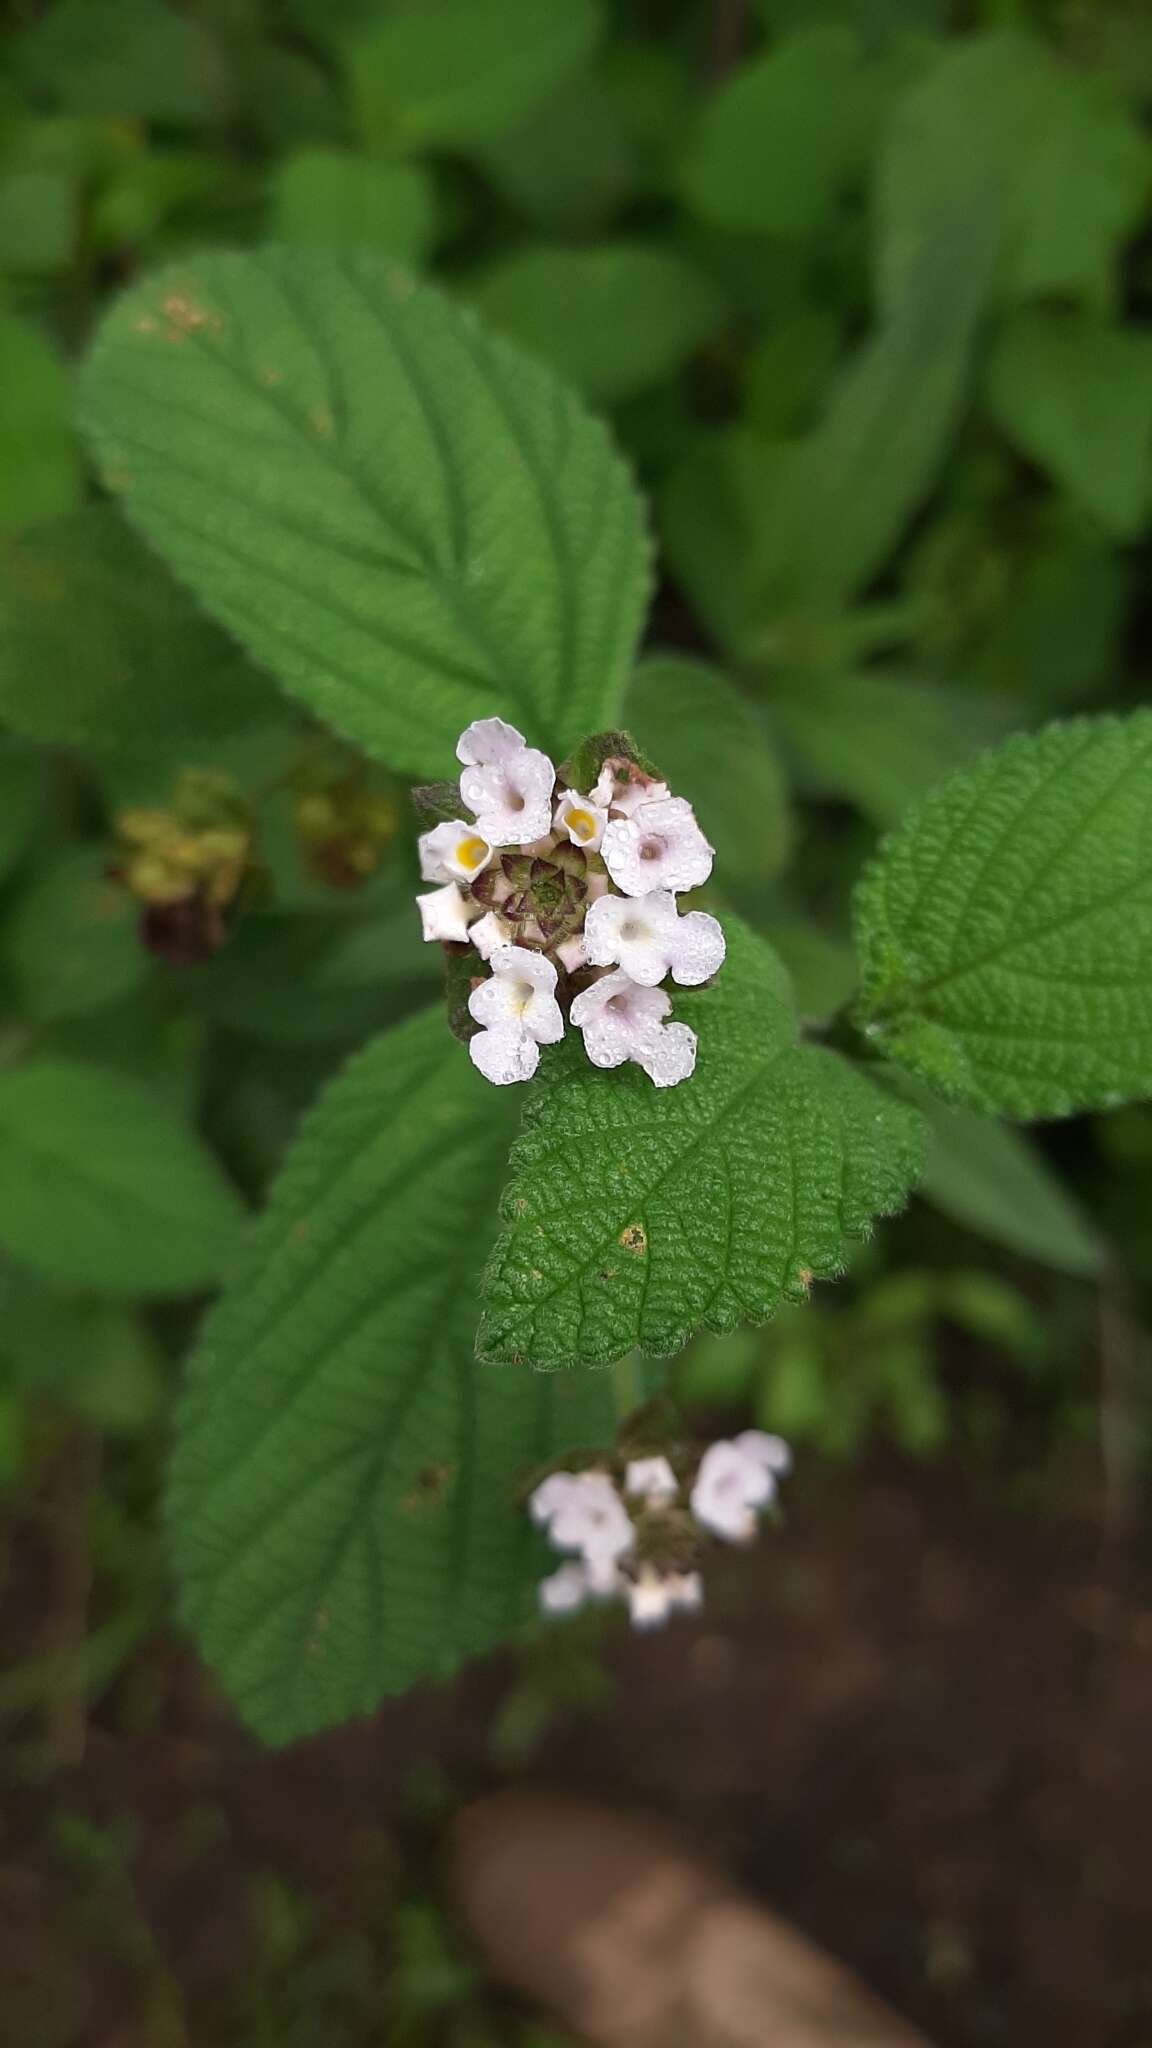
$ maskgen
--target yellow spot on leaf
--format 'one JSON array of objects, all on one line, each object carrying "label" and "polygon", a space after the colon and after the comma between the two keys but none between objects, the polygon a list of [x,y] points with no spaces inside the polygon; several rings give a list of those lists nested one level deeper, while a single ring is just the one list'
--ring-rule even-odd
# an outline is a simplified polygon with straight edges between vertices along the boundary
[{"label": "yellow spot on leaf", "polygon": [[641,1223],[637,1222],[627,1225],[619,1236],[618,1241],[622,1248],[636,1256],[644,1256],[648,1247],[647,1235]]}]

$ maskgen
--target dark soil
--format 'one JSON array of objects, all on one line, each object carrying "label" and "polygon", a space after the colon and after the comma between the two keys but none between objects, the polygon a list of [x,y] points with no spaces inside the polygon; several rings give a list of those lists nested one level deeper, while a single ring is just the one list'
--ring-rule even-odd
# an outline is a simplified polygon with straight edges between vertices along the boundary
[{"label": "dark soil", "polygon": [[[555,1719],[519,1776],[658,1813],[842,1958],[945,2048],[1152,2048],[1152,1561],[1138,1544],[1107,1545],[1082,1487],[1047,1484],[1042,1496],[975,1472],[887,1468],[867,1474],[823,1470],[793,1484],[787,1530],[714,1574],[707,1617],[657,1638],[610,1637],[615,1688],[605,1705]],[[9,1758],[0,1877],[0,2041],[21,2048],[375,2048],[387,2037],[365,2017],[388,2000],[386,1953],[398,1894],[410,1884],[414,1843],[435,1842],[427,1814],[446,1812],[499,1778],[489,1731],[515,1674],[506,1659],[471,1674],[456,1688],[397,1703],[370,1723],[274,1757],[255,1752],[181,1649],[151,1646],[94,1717],[83,1764],[35,1779],[20,1748]]]}]

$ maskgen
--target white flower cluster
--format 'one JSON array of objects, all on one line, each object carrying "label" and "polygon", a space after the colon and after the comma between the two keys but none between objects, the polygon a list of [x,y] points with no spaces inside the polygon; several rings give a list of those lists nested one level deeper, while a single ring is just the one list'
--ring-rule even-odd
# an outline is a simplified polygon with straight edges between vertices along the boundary
[{"label": "white flower cluster", "polygon": [[565,1030],[564,1004],[593,1064],[610,1069],[632,1060],[660,1087],[673,1086],[693,1073],[697,1036],[684,1023],[667,1023],[672,1001],[662,982],[698,987],[718,971],[726,951],[718,920],[701,911],[679,912],[675,896],[706,881],[714,857],[689,804],[624,757],[607,757],[589,794],[560,785],[552,762],[501,719],[489,718],[470,725],[459,740],[460,798],[475,822],[443,822],[419,838],[422,878],[438,886],[417,897],[425,940],[473,945],[490,972],[471,992],[467,1008],[480,1029],[469,1041],[470,1056],[486,1078],[500,1086],[529,1079],[538,1067],[541,1046],[559,1041]]},{"label": "white flower cluster", "polygon": [[702,1531],[732,1543],[747,1543],[755,1534],[759,1516],[775,1502],[779,1479],[791,1469],[791,1453],[778,1436],[752,1429],[709,1446],[690,1475],[680,1477],[663,1454],[630,1459],[625,1463],[622,1485],[604,1468],[552,1473],[530,1495],[529,1511],[556,1550],[576,1554],[539,1585],[540,1604],[547,1614],[572,1614],[590,1600],[627,1599],[634,1628],[660,1626],[676,1611],[695,1611],[702,1605],[703,1585],[698,1563]]}]

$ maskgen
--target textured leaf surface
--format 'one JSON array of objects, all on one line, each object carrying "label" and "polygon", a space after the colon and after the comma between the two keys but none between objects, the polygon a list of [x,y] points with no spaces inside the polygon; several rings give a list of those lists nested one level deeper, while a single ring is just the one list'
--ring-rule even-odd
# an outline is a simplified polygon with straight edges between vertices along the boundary
[{"label": "textured leaf surface", "polygon": [[232,1288],[209,1322],[192,1364],[172,1482],[171,1514],[186,1615],[240,1711],[265,1738],[279,1743],[374,1707],[382,1695],[449,1672],[515,1629],[531,1611],[537,1561],[517,1489],[536,1464],[611,1433],[612,1387],[604,1376],[563,1379],[479,1365],[472,1354],[477,1276],[488,1246],[517,1105],[481,1081],[435,1011],[411,1020],[364,1051],[322,1097],[294,1148]]},{"label": "textured leaf surface", "polygon": [[639,664],[628,695],[625,714],[630,729],[673,789],[693,802],[705,832],[715,847],[720,878],[737,887],[771,880],[787,859],[791,834],[785,783],[764,721],[746,697],[721,672],[704,663],[675,656],[654,656]]},{"label": "textured leaf surface", "polygon": [[618,401],[675,372],[723,319],[724,303],[712,281],[690,261],[657,243],[619,241],[581,249],[543,246],[521,250],[497,263],[474,284],[475,303],[486,319],[602,402]]},{"label": "textured leaf surface", "polygon": [[458,732],[474,717],[503,714],[557,752],[617,711],[647,595],[648,551],[640,502],[603,429],[551,375],[434,291],[368,252],[327,253],[271,247],[254,253],[204,256],[167,271],[126,295],[107,318],[83,379],[84,412],[108,479],[144,532],[224,624],[320,717],[393,766],[420,776],[446,772]]},{"label": "textured leaf surface", "polygon": [[147,1091],[109,1072],[45,1057],[0,1074],[0,1245],[13,1256],[59,1283],[101,1293],[186,1294],[217,1282],[234,1249],[241,1216],[240,1203],[206,1148]]},{"label": "textured leaf surface", "polygon": [[866,1234],[874,1217],[897,1210],[907,1197],[918,1163],[920,1120],[833,1054],[799,1046],[786,976],[763,941],[728,919],[729,957],[712,989],[676,997],[674,1013],[700,1035],[697,1073],[680,1087],[658,1092],[636,1067],[606,1075],[592,1067],[574,1033],[546,1064],[530,1098],[501,1209],[506,1226],[486,1273],[480,1354],[548,1366],[605,1364],[636,1346],[653,1355],[675,1353],[700,1326],[719,1331],[767,1319],[784,1301],[803,1299],[809,1281],[841,1270],[851,1238]]},{"label": "textured leaf surface", "polygon": [[857,892],[856,931],[863,972],[862,1015],[866,1028],[891,1056],[949,1095],[981,1109],[1022,1117],[1062,1115],[1152,1091],[1152,713],[1123,718],[1082,719],[1010,741],[931,794],[881,850]]}]

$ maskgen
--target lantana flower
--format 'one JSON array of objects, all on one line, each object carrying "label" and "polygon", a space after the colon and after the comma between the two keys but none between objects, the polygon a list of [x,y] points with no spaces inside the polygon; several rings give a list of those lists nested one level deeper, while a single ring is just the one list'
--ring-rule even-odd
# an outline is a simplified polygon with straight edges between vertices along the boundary
[{"label": "lantana flower", "polygon": [[690,1499],[691,1513],[700,1525],[728,1542],[745,1543],[755,1534],[758,1512],[771,1503],[776,1491],[775,1477],[763,1461],[731,1441],[722,1440],[711,1445],[702,1458]]},{"label": "lantana flower", "polygon": [[657,986],[670,973],[681,986],[696,986],[710,979],[725,961],[726,944],[720,923],[706,912],[679,913],[671,891],[659,890],[637,897],[605,896],[588,908],[584,935],[587,958],[594,965],[619,965],[632,981],[645,986]]},{"label": "lantana flower", "polygon": [[570,1016],[594,1065],[608,1069],[633,1061],[661,1088],[676,1085],[695,1071],[696,1035],[686,1024],[672,1020],[667,983],[697,988],[717,974],[726,957],[723,929],[706,911],[680,911],[676,896],[708,878],[713,856],[690,805],[631,757],[625,741],[610,735],[615,752],[580,752],[602,763],[590,790],[571,782],[509,722],[497,717],[475,721],[461,736],[459,794],[440,787],[417,795],[439,821],[419,837],[421,875],[436,887],[417,897],[425,939],[472,952],[453,966],[454,988],[469,982],[464,1025],[457,996],[452,1016],[478,1070],[499,1086],[527,1080],[537,1071],[541,1046],[559,1041]]},{"label": "lantana flower", "polygon": [[642,803],[668,798],[670,792],[667,784],[644,774],[634,763],[620,759],[608,759],[604,764],[591,793],[591,801],[618,816],[631,816]]},{"label": "lantana flower", "polygon": [[626,1601],[634,1629],[662,1626],[676,1612],[696,1612],[703,1604],[702,1562],[709,1536],[731,1543],[747,1543],[755,1533],[758,1519],[775,1501],[778,1479],[790,1468],[791,1454],[782,1439],[756,1429],[710,1444],[697,1459],[674,1446],[672,1455],[605,1453],[602,1465],[577,1472],[552,1472],[538,1484],[528,1500],[529,1512],[556,1551],[575,1553],[538,1585],[541,1610],[552,1615],[571,1614],[590,1601],[617,1598]]},{"label": "lantana flower", "polygon": [[585,1047],[593,1064],[609,1069],[631,1061],[641,1066],[658,1088],[675,1085],[693,1073],[696,1060],[696,1034],[683,1024],[664,1022],[671,1009],[671,999],[663,990],[639,985],[621,970],[600,979],[573,1000],[570,1014],[572,1022],[583,1032]]},{"label": "lantana flower", "polygon": [[563,1016],[554,995],[558,970],[543,955],[525,948],[505,944],[490,954],[491,977],[472,991],[468,1003],[469,1013],[483,1028],[469,1042],[469,1051],[475,1065],[486,1078],[501,1085],[532,1077],[538,1064],[540,1045],[559,1042],[564,1032]]},{"label": "lantana flower", "polygon": [[445,943],[460,943],[468,940],[470,917],[476,915],[475,910],[471,910],[456,883],[450,882],[442,887],[417,896],[417,903],[421,917],[423,936],[426,941],[436,940]]},{"label": "lantana flower", "polygon": [[602,853],[609,875],[626,896],[645,896],[656,890],[685,891],[706,882],[713,866],[714,851],[698,826],[691,804],[682,798],[666,797],[641,803],[630,816],[611,819],[604,832]]},{"label": "lantana flower", "polygon": [[475,828],[462,821],[447,821],[420,836],[418,844],[422,879],[434,882],[457,880],[469,882],[487,866],[492,859],[493,847]]},{"label": "lantana flower", "polygon": [[573,790],[565,790],[555,807],[554,822],[556,830],[564,832],[572,843],[591,851],[599,850],[608,820],[608,812],[591,798]]},{"label": "lantana flower", "polygon": [[552,823],[552,795],[555,783],[555,768],[544,752],[528,747],[521,733],[500,719],[477,721],[466,730],[457,746],[457,757],[466,764],[460,779],[461,798],[476,817],[476,831],[493,847],[530,844],[548,834]]}]

